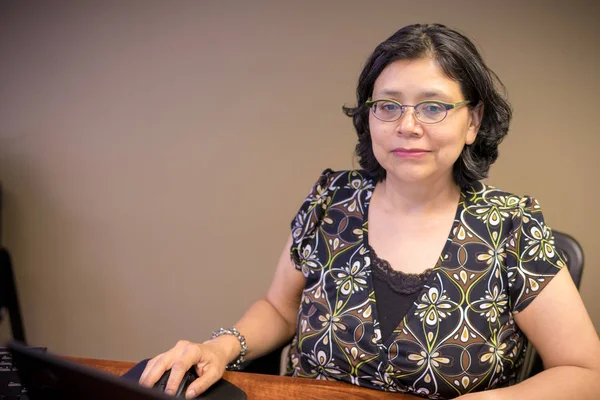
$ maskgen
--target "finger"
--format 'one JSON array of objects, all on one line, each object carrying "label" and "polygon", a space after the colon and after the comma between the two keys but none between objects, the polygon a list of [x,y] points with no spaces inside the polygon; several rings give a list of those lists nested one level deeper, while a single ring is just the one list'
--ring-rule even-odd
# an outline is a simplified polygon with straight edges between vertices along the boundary
[{"label": "finger", "polygon": [[203,393],[212,385],[220,379],[224,371],[219,371],[214,367],[208,367],[208,366],[204,368],[203,375],[190,384],[185,394],[185,399],[190,399],[198,396]]},{"label": "finger", "polygon": [[147,379],[150,372],[156,364],[156,363],[162,359],[165,355],[164,353],[161,353],[148,361],[139,379],[139,383],[144,386],[144,383]]},{"label": "finger", "polygon": [[148,374],[152,368],[156,361],[161,355],[159,355],[149,360],[146,365],[141,375],[140,374],[139,383],[140,385],[144,385],[144,382],[148,375]]},{"label": "finger", "polygon": [[153,387],[156,383],[169,368],[171,363],[167,355],[163,355],[153,363],[153,364],[147,372],[146,375],[141,383],[144,386],[149,387]]},{"label": "finger", "polygon": [[194,363],[188,362],[189,356],[179,360],[174,363],[171,368],[171,372],[165,388],[165,393],[171,395],[175,395],[183,378],[185,374]]},{"label": "finger", "polygon": [[203,372],[206,365],[206,363],[199,363],[195,365],[195,370],[198,377],[200,377],[202,376],[204,372]]},{"label": "finger", "polygon": [[165,393],[172,395],[176,393],[184,376],[188,370],[201,361],[202,353],[197,345],[190,343],[186,343],[181,346],[181,354],[171,367],[171,372],[165,388]]}]

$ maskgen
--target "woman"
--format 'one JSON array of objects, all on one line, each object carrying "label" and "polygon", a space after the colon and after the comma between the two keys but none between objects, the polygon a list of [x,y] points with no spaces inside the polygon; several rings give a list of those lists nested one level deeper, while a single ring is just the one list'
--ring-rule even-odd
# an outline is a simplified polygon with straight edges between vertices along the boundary
[{"label": "woman", "polygon": [[[357,107],[344,109],[352,117],[358,136],[357,153],[363,171],[323,172],[292,223],[292,232],[283,251],[270,289],[264,298],[253,305],[231,331],[222,329],[202,344],[180,341],[174,348],[150,360],[139,382],[151,387],[168,368],[172,370],[166,391],[174,390],[185,372],[193,365],[201,377],[190,386],[187,398],[201,393],[221,377],[228,364],[236,368],[244,358],[258,358],[292,339],[291,372],[292,376],[339,380],[380,390],[415,393],[433,398],[597,398],[600,387],[600,346],[597,335],[553,241],[537,200],[507,193],[481,183],[498,154],[497,147],[507,132],[512,111],[494,86],[495,76],[485,65],[473,44],[466,37],[441,25],[414,25],[405,27],[378,46],[365,65],[357,89]],[[516,382],[527,336],[543,359],[546,371],[520,383]]]}]

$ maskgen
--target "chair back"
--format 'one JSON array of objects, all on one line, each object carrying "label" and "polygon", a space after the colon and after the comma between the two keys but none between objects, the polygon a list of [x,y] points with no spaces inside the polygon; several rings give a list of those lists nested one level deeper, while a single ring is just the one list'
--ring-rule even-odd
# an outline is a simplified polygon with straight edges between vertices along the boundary
[{"label": "chair back", "polygon": [[554,231],[555,246],[561,253],[567,264],[570,275],[576,286],[579,290],[583,271],[584,263],[584,257],[582,248],[578,242],[571,236],[565,233]]}]

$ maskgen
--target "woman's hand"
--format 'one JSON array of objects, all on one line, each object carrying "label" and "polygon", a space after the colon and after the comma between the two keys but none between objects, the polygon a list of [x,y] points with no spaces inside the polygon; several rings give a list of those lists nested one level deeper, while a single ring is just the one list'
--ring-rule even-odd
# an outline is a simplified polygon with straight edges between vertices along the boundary
[{"label": "woman's hand", "polygon": [[225,337],[221,340],[215,339],[202,344],[181,340],[171,349],[151,359],[148,363],[140,378],[139,382],[142,386],[151,387],[160,379],[164,372],[170,369],[171,372],[164,392],[171,395],[175,394],[185,374],[190,368],[194,367],[199,377],[187,388],[186,398],[193,398],[202,393],[221,378],[228,362],[227,339],[237,340],[233,337]]},{"label": "woman's hand", "polygon": [[[294,240],[290,233],[286,244],[282,250],[273,281],[264,299],[257,300],[239,322],[234,325],[246,339],[247,347],[246,360],[251,360],[262,356],[290,341],[295,332],[297,314],[306,280],[302,273],[295,268],[290,257],[290,248]],[[151,387],[161,378],[165,371],[172,369],[165,392],[176,391],[184,375],[194,365],[199,378],[190,385],[186,398],[191,398],[202,393],[223,376],[226,365],[236,360],[240,353],[241,345],[238,339],[233,335],[222,335],[201,344],[187,341],[179,341],[175,347],[149,361],[139,380],[140,385]],[[189,393],[193,390],[194,394]]]}]

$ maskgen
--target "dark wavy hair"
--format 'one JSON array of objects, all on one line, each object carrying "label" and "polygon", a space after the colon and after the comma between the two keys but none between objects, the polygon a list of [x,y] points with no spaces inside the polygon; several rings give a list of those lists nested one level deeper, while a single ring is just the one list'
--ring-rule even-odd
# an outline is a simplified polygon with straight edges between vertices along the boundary
[{"label": "dark wavy hair", "polygon": [[444,73],[450,78],[458,82],[465,99],[471,101],[468,105],[471,109],[481,103],[484,107],[482,122],[475,141],[470,145],[465,145],[459,158],[453,166],[453,178],[460,187],[467,187],[488,176],[489,169],[498,157],[498,146],[507,133],[512,115],[511,107],[499,90],[505,93],[505,88],[495,73],[487,67],[473,43],[464,35],[441,24],[414,24],[402,28],[378,46],[367,61],[359,78],[357,89],[357,107],[344,106],[343,110],[346,115],[351,117],[358,136],[358,142],[355,150],[361,167],[376,175],[378,181],[384,180],[387,172],[379,163],[374,155],[369,127],[369,108],[364,104],[372,95],[375,81],[386,66],[397,60],[430,57],[436,60]]}]

